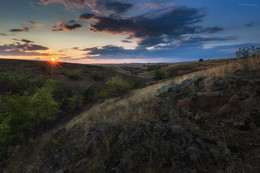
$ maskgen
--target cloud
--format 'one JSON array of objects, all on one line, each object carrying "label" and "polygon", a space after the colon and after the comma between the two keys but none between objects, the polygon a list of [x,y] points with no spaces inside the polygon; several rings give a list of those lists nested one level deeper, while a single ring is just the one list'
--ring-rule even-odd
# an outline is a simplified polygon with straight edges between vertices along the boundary
[{"label": "cloud", "polygon": [[149,58],[162,56],[169,56],[175,53],[176,52],[185,52],[189,49],[195,49],[202,50],[203,48],[203,44],[208,43],[219,41],[227,41],[236,39],[236,37],[223,37],[225,38],[217,37],[211,37],[189,36],[185,36],[174,40],[174,41],[167,43],[161,43],[155,46],[148,49],[142,46],[138,46],[134,49],[126,49],[120,46],[112,45],[108,45],[101,47],[93,47],[89,48],[81,49],[77,47],[72,48],[72,49],[86,52],[86,57],[82,58],[95,59],[126,59],[130,58],[134,59],[143,58]]},{"label": "cloud", "polygon": [[6,36],[8,35],[4,33],[0,33],[0,36]]},{"label": "cloud", "polygon": [[47,5],[51,3],[59,3],[63,4],[66,8],[82,8],[86,6],[90,7],[91,8],[93,12],[99,13],[103,12],[104,13],[111,11],[110,12],[122,13],[125,12],[131,8],[132,8],[133,5],[129,3],[119,2],[120,1],[106,0],[40,0],[43,5]]},{"label": "cloud", "polygon": [[37,29],[41,27],[42,26],[44,25],[42,24],[37,22],[29,21],[24,21],[21,28],[15,29],[10,29],[10,32],[27,32],[32,29]]},{"label": "cloud", "polygon": [[72,20],[67,22],[61,21],[57,22],[56,24],[52,26],[52,31],[56,32],[59,31],[65,31],[63,30],[71,31],[82,28],[82,25],[75,22],[75,20]]},{"label": "cloud", "polygon": [[[159,10],[134,17],[121,17],[117,15],[102,16],[91,14],[86,15],[88,20],[92,19],[98,22],[89,25],[89,30],[93,32],[103,32],[111,34],[123,34],[128,35],[128,38],[139,38],[138,45],[146,46],[153,46],[165,42],[170,42],[174,39],[184,35],[191,34],[212,34],[223,30],[223,28],[214,26],[215,27],[205,27],[199,26],[199,23],[203,21],[203,19],[206,15],[202,9],[197,9],[185,7],[176,7],[172,8],[168,8],[161,10]],[[83,18],[83,16],[80,17]]]},{"label": "cloud", "polygon": [[62,3],[65,7],[69,8],[74,7],[78,8],[82,8],[86,5],[88,5],[90,0],[40,0],[41,3],[45,5],[48,5],[50,3]]},{"label": "cloud", "polygon": [[27,43],[32,43],[35,42],[27,39],[23,39],[20,41]]},{"label": "cloud", "polygon": [[85,13],[81,15],[80,15],[79,19],[85,20],[90,21],[88,20],[93,20],[94,19],[96,15],[94,14],[89,13]]},{"label": "cloud", "polygon": [[106,2],[104,6],[105,6],[106,9],[113,11],[117,13],[121,13],[125,12],[131,8],[132,8],[133,5],[128,3],[123,3],[115,1],[113,2]]},{"label": "cloud", "polygon": [[22,39],[21,42],[16,42],[9,44],[0,45],[0,55],[20,56],[46,56],[51,54],[45,53],[40,53],[36,51],[44,51],[50,49],[47,47],[35,44],[31,44],[34,42],[33,41],[25,39]]},{"label": "cloud", "polygon": [[23,29],[10,29],[10,32],[28,32],[29,30],[29,28],[25,27],[21,28]]},{"label": "cloud", "polygon": [[120,46],[112,45],[105,45],[107,46],[99,47],[94,47],[82,49],[80,50],[88,53],[84,54],[87,56],[85,57],[91,59],[106,58],[123,59],[131,57],[132,58],[138,58],[138,54],[142,54],[147,51],[147,49],[139,47],[135,49],[126,49]]}]

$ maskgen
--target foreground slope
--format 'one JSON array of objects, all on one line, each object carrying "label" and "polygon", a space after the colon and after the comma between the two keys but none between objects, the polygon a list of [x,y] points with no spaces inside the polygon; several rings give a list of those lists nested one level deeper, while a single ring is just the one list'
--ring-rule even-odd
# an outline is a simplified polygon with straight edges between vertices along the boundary
[{"label": "foreground slope", "polygon": [[[6,171],[11,172],[127,172],[170,172],[184,171],[191,172],[235,172],[244,171],[259,172],[259,166],[259,115],[259,96],[260,82],[259,59],[254,58],[247,67],[238,62],[186,75],[174,79],[176,83],[168,84],[173,81],[168,81],[134,91],[126,97],[110,99],[100,104],[95,105],[90,109],[56,130],[50,131],[37,139],[31,141],[27,147],[17,147]],[[205,73],[208,77],[194,77]],[[160,88],[165,85],[167,86],[155,92]]]}]

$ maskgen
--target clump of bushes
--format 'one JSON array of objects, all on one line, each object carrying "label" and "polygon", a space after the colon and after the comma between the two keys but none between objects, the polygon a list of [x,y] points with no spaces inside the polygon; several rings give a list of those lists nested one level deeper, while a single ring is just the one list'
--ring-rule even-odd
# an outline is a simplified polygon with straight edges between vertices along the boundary
[{"label": "clump of bushes", "polygon": [[68,76],[69,78],[75,80],[80,78],[80,71],[78,70],[71,70],[70,72],[69,70]]},{"label": "clump of bushes", "polygon": [[205,60],[203,59],[199,59],[199,62],[203,62]]},{"label": "clump of bushes", "polygon": [[121,96],[129,92],[130,88],[130,87],[129,83],[122,79],[123,78],[117,77],[113,77],[113,78],[107,81],[105,85],[105,88],[100,92],[100,96],[103,97],[107,98],[108,97],[112,97]]},{"label": "clump of bushes", "polygon": [[2,104],[4,111],[0,113],[0,153],[1,157],[6,158],[8,150],[10,146],[15,145],[22,141],[26,141],[31,135],[41,128],[45,128],[47,122],[55,118],[60,111],[60,104],[54,100],[52,93],[52,88],[46,85],[40,88],[35,88],[35,92],[32,94],[26,91],[22,95],[18,94],[12,94],[14,95],[7,94],[3,96],[1,105]]},{"label": "clump of bushes", "polygon": [[92,79],[96,81],[104,79],[103,78],[103,77],[101,73],[102,72],[99,72],[95,71],[91,73],[91,75]]},{"label": "clump of bushes", "polygon": [[67,111],[72,113],[77,111],[81,109],[83,105],[83,100],[81,96],[77,95],[73,95],[72,97],[68,98],[68,102],[66,107],[67,109]]},{"label": "clump of bushes", "polygon": [[48,67],[47,63],[41,63],[39,66],[39,67],[42,72],[46,72],[48,68]]},{"label": "clump of bushes", "polygon": [[157,69],[159,70],[155,70],[154,73],[154,77],[152,77],[156,80],[160,80],[163,79],[167,77],[166,73],[164,71]]},{"label": "clump of bushes", "polygon": [[67,87],[62,81],[48,80],[41,78],[35,78],[28,74],[24,74],[13,72],[0,72],[0,126],[0,160],[6,158],[7,154],[11,147],[20,143],[25,143],[28,139],[41,131],[46,129],[49,122],[55,119],[61,111],[74,112],[78,110],[82,107],[83,101],[82,97],[77,94],[73,94],[72,90]]},{"label": "clump of bushes", "polygon": [[92,85],[88,85],[90,86],[83,87],[83,88],[82,90],[85,101],[88,102],[94,101],[96,97],[96,88]]},{"label": "clump of bushes", "polygon": [[140,88],[143,86],[144,86],[144,82],[142,80],[138,79],[133,79],[132,82],[131,80],[129,84],[131,89],[135,89]]},{"label": "clump of bushes", "polygon": [[178,76],[178,73],[176,69],[175,68],[171,68],[168,73],[169,78],[170,77],[174,77]]},{"label": "clump of bushes", "polygon": [[239,48],[236,52],[237,57],[240,58],[245,58],[258,55],[260,54],[260,47],[256,48],[253,46],[252,46],[248,48]]}]

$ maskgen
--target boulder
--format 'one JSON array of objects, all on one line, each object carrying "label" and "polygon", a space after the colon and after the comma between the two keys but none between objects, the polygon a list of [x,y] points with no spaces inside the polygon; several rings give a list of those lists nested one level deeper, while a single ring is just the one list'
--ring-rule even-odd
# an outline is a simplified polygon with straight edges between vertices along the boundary
[{"label": "boulder", "polygon": [[175,103],[176,101],[182,93],[182,88],[178,83],[174,82],[173,82],[169,84],[164,86],[156,91],[155,98],[157,102],[158,103]]}]

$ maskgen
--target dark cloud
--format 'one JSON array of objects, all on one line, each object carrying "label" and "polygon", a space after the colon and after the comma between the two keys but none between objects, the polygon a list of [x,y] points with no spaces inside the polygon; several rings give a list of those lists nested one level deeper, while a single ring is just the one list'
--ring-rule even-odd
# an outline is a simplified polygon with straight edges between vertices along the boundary
[{"label": "dark cloud", "polygon": [[128,3],[123,3],[115,1],[116,2],[106,2],[105,4],[105,8],[109,10],[113,11],[117,13],[121,13],[125,12],[131,8],[132,8],[133,5]]},{"label": "dark cloud", "polygon": [[121,40],[122,42],[127,43],[132,43],[132,41],[128,40]]},{"label": "dark cloud", "polygon": [[175,7],[148,13],[144,15],[133,17],[124,18],[117,15],[104,16],[100,16],[94,15],[91,18],[97,21],[95,24],[90,24],[89,30],[93,32],[104,32],[112,34],[127,34],[131,38],[140,38],[138,44],[144,46],[153,46],[160,43],[165,42],[169,42],[178,37],[189,34],[211,34],[224,30],[220,27],[204,27],[197,25],[202,22],[205,15],[204,10],[185,7]]},{"label": "dark cloud", "polygon": [[[82,51],[86,51],[88,53],[84,54],[86,55],[86,58],[91,58],[95,59],[102,58],[111,58],[120,59],[129,58],[129,56],[132,58],[138,58],[137,54],[141,54],[147,51],[147,49],[138,47],[139,48],[133,49],[126,49],[120,46],[110,45],[105,45],[107,46],[99,47],[94,47],[90,48],[82,49]],[[133,56],[134,55],[136,56]]]},{"label": "dark cloud", "polygon": [[159,57],[163,54],[165,55],[163,56],[168,56],[172,54],[177,51],[181,51],[186,52],[188,48],[189,49],[192,48],[201,50],[203,48],[203,44],[218,41],[225,41],[234,40],[237,38],[235,37],[227,37],[223,38],[219,37],[211,37],[189,36],[184,36],[186,37],[181,37],[171,42],[160,44],[156,46],[155,46],[151,49],[146,49],[146,48],[142,46],[138,46],[134,49],[126,49],[120,46],[110,45],[105,46],[101,47],[93,47],[89,48],[81,49],[77,47],[72,49],[83,51],[86,51],[86,57],[84,58],[95,59],[107,59],[111,58],[116,59],[139,58],[150,57]]},{"label": "dark cloud", "polygon": [[5,55],[22,56],[43,56],[50,55],[47,53],[40,53],[36,51],[44,51],[50,49],[47,47],[35,44],[31,44],[33,41],[28,40],[24,39],[23,38],[22,42],[17,42],[10,44],[8,44],[0,45],[0,55]]},{"label": "dark cloud", "polygon": [[10,29],[10,32],[27,32],[32,29],[37,29],[43,25],[43,24],[37,22],[29,21],[24,21],[21,28],[15,29]]},{"label": "dark cloud", "polygon": [[64,31],[64,29],[68,31],[71,31],[82,28],[82,25],[79,24],[74,21],[76,20],[72,20],[67,22],[61,21],[57,22],[56,24],[52,26],[52,31]]},{"label": "dark cloud", "polygon": [[8,35],[4,33],[0,33],[0,36],[6,36]]},{"label": "dark cloud", "polygon": [[27,39],[23,39],[20,41],[27,43],[32,43],[35,42]]},{"label": "dark cloud", "polygon": [[29,28],[25,27],[21,29],[10,29],[10,32],[28,32],[29,30]]},{"label": "dark cloud", "polygon": [[80,15],[79,19],[86,20],[90,20],[94,18],[95,16],[95,14],[87,13],[83,13],[85,14]]}]

